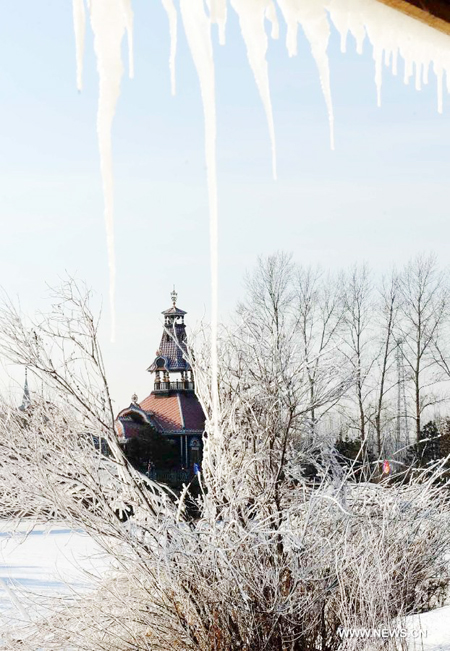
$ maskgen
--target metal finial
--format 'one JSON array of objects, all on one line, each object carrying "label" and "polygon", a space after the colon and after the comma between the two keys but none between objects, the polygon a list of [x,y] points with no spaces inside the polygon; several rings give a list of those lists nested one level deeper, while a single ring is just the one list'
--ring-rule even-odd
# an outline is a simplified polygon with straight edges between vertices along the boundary
[{"label": "metal finial", "polygon": [[138,398],[137,394],[135,393],[134,393],[131,398],[132,402],[132,403],[137,404]]},{"label": "metal finial", "polygon": [[176,305],[177,297],[178,295],[176,291],[175,290],[175,285],[173,286],[173,290],[171,293],[171,298],[173,303],[173,307],[177,306]]}]

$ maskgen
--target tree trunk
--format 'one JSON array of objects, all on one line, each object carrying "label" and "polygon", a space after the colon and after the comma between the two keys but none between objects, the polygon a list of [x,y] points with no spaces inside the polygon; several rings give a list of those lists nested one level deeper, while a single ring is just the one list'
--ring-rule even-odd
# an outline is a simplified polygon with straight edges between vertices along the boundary
[{"label": "tree trunk", "polygon": [[420,396],[420,368],[419,363],[416,366],[414,381],[415,385],[415,410],[416,432],[416,440],[418,444],[420,440],[421,428],[421,419]]}]

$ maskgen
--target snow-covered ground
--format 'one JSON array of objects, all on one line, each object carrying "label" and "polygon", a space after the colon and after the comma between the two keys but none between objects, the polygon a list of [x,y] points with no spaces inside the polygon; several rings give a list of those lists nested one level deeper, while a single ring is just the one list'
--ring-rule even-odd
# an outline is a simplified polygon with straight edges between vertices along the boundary
[{"label": "snow-covered ground", "polygon": [[50,528],[39,525],[33,527],[31,522],[24,521],[15,529],[11,521],[1,521],[0,526],[0,640],[2,631],[7,631],[45,612],[49,597],[66,597],[91,588],[96,578],[108,567],[108,559],[92,538],[81,531],[71,530],[67,525],[55,523]]},{"label": "snow-covered ground", "polygon": [[424,634],[417,637],[409,636],[409,649],[412,651],[418,651],[423,649],[423,651],[450,651],[450,606],[446,606],[421,615],[412,616],[407,618],[407,629],[412,632],[415,631],[417,636],[420,631]]},{"label": "snow-covered ground", "polygon": [[[87,535],[81,531],[72,530],[65,524],[54,524],[51,528],[38,525],[33,528],[30,522],[23,521],[20,526],[14,529],[12,522],[3,520],[0,524],[0,641],[2,630],[7,632],[13,625],[18,626],[45,611],[48,599],[57,596],[66,597],[91,588],[96,578],[105,571],[109,564],[109,560],[95,542]],[[422,615],[407,618],[407,626],[411,634],[408,639],[410,651],[450,651],[450,605]],[[413,631],[423,631],[419,638],[413,636]]]}]

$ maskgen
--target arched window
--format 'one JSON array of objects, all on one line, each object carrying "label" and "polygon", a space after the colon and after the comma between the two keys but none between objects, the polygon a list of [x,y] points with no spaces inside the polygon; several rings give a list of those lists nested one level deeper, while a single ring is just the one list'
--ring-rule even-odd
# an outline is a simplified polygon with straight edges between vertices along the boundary
[{"label": "arched window", "polygon": [[199,465],[201,461],[201,440],[197,437],[192,437],[189,441],[189,457],[190,465],[192,466],[195,464]]}]

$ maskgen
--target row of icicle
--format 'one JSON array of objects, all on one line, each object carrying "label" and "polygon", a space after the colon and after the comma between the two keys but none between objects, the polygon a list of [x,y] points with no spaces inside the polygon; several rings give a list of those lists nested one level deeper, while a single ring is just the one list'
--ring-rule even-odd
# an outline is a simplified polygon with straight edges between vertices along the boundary
[{"label": "row of icicle", "polygon": [[[438,111],[442,112],[444,75],[450,85],[450,38],[426,25],[382,4],[376,0],[276,0],[276,6],[272,0],[230,0],[229,4],[238,16],[250,66],[266,113],[272,150],[272,171],[276,179],[276,158],[275,131],[270,91],[267,59],[268,39],[266,21],[271,22],[271,38],[279,38],[279,16],[286,24],[286,44],[289,56],[297,55],[297,32],[300,25],[309,43],[316,63],[328,113],[331,149],[334,149],[334,123],[327,49],[330,35],[330,19],[341,36],[341,47],[344,52],[348,33],[355,37],[357,50],[361,53],[364,40],[368,37],[373,49],[378,104],[381,104],[382,65],[390,66],[396,75],[399,57],[404,61],[404,79],[406,84],[414,73],[417,88],[428,81],[428,73],[431,65],[437,78]],[[214,422],[218,417],[217,364],[218,286],[218,216],[217,195],[215,77],[212,36],[212,25],[218,25],[219,43],[224,45],[228,6],[226,0],[179,0],[179,9],[172,0],[161,0],[168,17],[171,44],[169,60],[172,93],[175,94],[175,66],[178,16],[180,12],[186,37],[199,78],[204,112],[207,177],[210,215],[211,299],[211,367]],[[99,96],[97,124],[104,197],[110,283],[111,337],[114,341],[115,321],[115,264],[113,219],[114,207],[111,130],[123,72],[121,45],[126,32],[128,41],[129,75],[133,78],[133,14],[131,0],[87,0],[87,8],[94,37],[94,47],[99,77]],[[81,91],[86,18],[85,0],[72,0],[76,41],[77,85]]]}]

